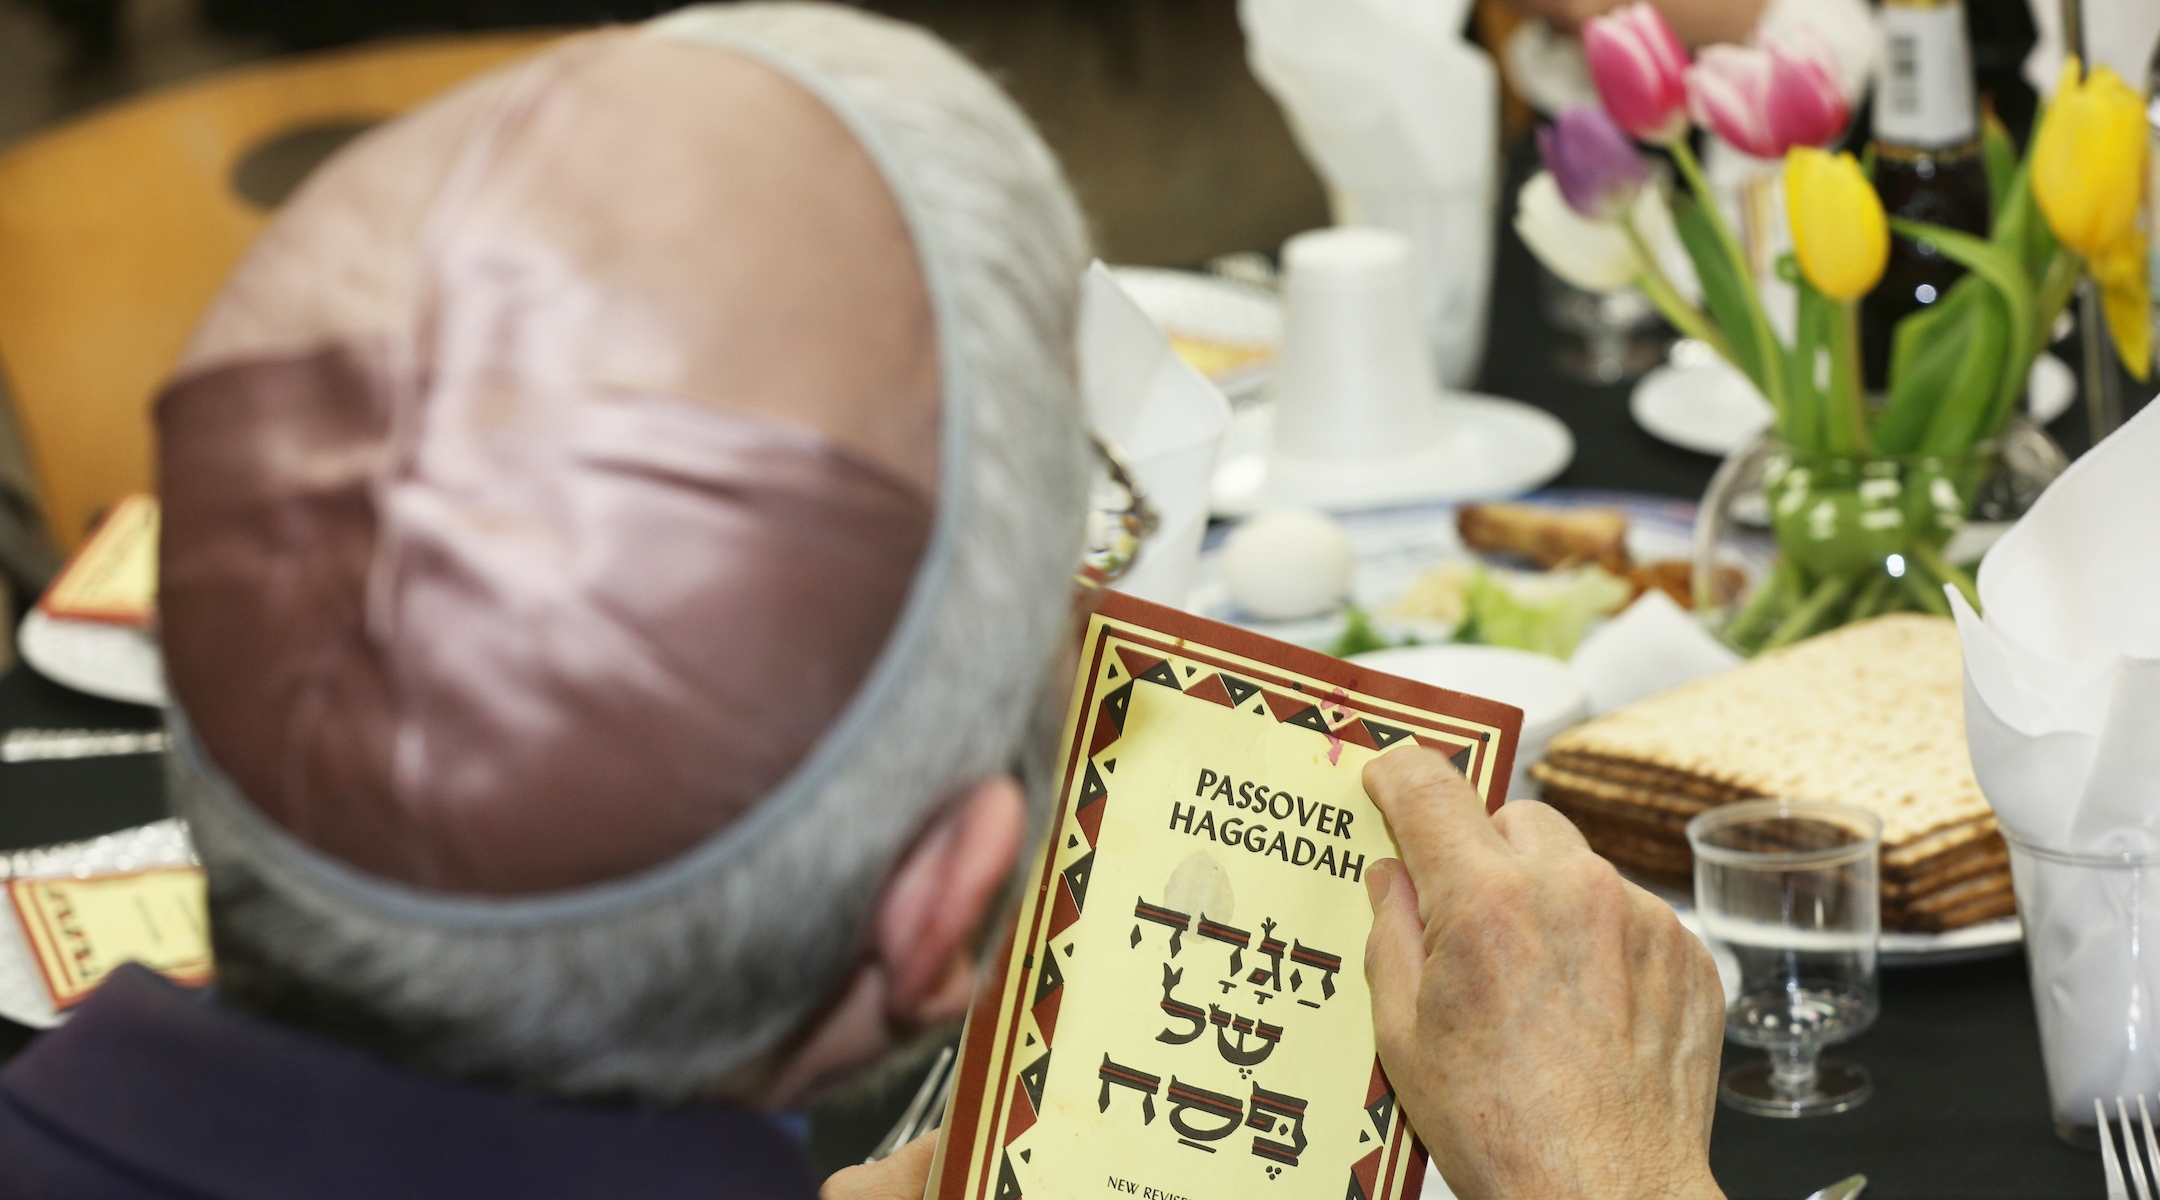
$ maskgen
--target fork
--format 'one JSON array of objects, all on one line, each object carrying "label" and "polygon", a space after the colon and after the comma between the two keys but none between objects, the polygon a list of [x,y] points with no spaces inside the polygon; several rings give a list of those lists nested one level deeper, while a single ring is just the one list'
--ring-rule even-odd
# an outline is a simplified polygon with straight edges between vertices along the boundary
[{"label": "fork", "polygon": [[866,1163],[882,1160],[923,1133],[940,1125],[956,1073],[951,1069],[955,1055],[954,1047],[948,1046],[941,1049],[928,1073],[898,1121],[865,1159]]},{"label": "fork", "polygon": [[[2138,1200],[2154,1200],[2153,1186],[2160,1178],[2160,1140],[2156,1140],[2149,1110],[2142,1094],[2138,1098],[2139,1126],[2133,1127],[2124,1097],[2117,1096],[2116,1102],[2122,1150],[2119,1160],[2115,1143],[2117,1129],[2111,1126],[2103,1102],[2096,1097],[2094,1102],[2109,1200],[2129,1200],[2130,1194],[2124,1176],[2134,1185]],[[2138,1150],[2141,1130],[2143,1153]]]}]

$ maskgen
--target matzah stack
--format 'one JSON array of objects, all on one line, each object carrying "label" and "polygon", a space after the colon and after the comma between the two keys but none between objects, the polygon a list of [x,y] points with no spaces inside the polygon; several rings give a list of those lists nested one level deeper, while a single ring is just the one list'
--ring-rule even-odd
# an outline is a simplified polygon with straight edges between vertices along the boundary
[{"label": "matzah stack", "polygon": [[2014,912],[2006,848],[1972,773],[1963,732],[1961,648],[1953,621],[1921,615],[1891,615],[1855,624],[1759,658],[1743,666],[1625,706],[1556,737],[1533,774],[1544,786],[1544,798],[1573,819],[1596,850],[1624,868],[1686,886],[1692,870],[1683,828],[1690,817],[1714,805],[1763,796],[1830,801],[1866,808],[1883,818],[1883,927],[1925,931],[1947,930]]}]

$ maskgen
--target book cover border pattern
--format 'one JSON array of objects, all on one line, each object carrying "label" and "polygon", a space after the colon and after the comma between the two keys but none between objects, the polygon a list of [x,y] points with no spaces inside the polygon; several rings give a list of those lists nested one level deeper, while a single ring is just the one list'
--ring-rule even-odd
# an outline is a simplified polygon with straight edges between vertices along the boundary
[{"label": "book cover border pattern", "polygon": [[[1334,749],[1347,742],[1378,751],[1410,739],[1444,753],[1496,808],[1516,749],[1503,724],[1515,710],[1474,697],[1449,696],[1456,717],[1423,711],[1436,691],[1184,614],[1110,593],[1086,630],[1078,695],[1065,732],[1067,754],[1047,844],[1017,922],[1027,930],[1017,978],[1012,971],[1014,940],[1009,936],[992,965],[990,979],[1005,985],[984,987],[968,1022],[956,1092],[928,1194],[948,1200],[1024,1200],[1010,1156],[1030,1154],[1022,1141],[1038,1119],[1065,981],[1050,942],[1082,916],[1098,833],[1112,795],[1116,751],[1132,691],[1143,685],[1170,689],[1196,701],[1237,709],[1327,738]],[[1394,1093],[1376,1057],[1364,1104],[1381,1144],[1353,1165],[1345,1200],[1418,1200],[1426,1155],[1397,1109]],[[1320,677],[1351,681],[1317,694],[1307,687]],[[1030,996],[1000,1016],[1005,994]],[[1262,653],[1281,667],[1248,656]]]}]

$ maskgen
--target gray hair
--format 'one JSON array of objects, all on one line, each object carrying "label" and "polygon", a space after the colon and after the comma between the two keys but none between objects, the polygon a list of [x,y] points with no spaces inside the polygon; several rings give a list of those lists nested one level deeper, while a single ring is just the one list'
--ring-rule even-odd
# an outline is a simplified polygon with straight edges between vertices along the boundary
[{"label": "gray hair", "polygon": [[691,8],[645,26],[646,34],[702,42],[759,58],[811,90],[848,124],[881,167],[910,224],[937,316],[946,396],[937,525],[894,633],[847,713],[753,815],[668,864],[622,881],[541,896],[506,899],[443,895],[372,877],[312,850],[260,815],[203,754],[177,712],[170,784],[208,870],[220,992],[245,1007],[360,1043],[414,1067],[548,1094],[682,1100],[708,1093],[809,1020],[858,961],[871,911],[893,864],[935,811],[970,783],[1013,769],[1029,750],[1079,551],[1087,466],[1071,349],[1086,234],[1054,159],[1012,103],[955,52],[919,30],[834,5],[766,3]]}]

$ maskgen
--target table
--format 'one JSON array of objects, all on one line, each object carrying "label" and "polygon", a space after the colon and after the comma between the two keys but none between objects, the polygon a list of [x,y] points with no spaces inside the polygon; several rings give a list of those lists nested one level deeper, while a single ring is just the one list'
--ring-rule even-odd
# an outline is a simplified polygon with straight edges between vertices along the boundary
[{"label": "table", "polygon": [[[1712,1149],[1713,1168],[1734,1200],[1798,1200],[1817,1187],[1857,1171],[1871,1177],[1866,1199],[2087,1196],[2098,1194],[2101,1180],[2098,1156],[2064,1146],[2052,1134],[2033,1011],[2020,956],[1958,966],[1885,972],[1882,1017],[1874,1029],[1841,1051],[1874,1072],[1875,1098],[1851,1113],[1802,1121],[1782,1121],[1719,1111]],[[1538,314],[1538,266],[1502,222],[1488,351],[1479,390],[1528,400],[1560,416],[1576,436],[1577,457],[1555,486],[1636,490],[1694,500],[1706,487],[1716,461],[1657,441],[1634,425],[1627,411],[1628,386],[1592,386],[1563,379],[1552,367],[1561,339]],[[155,759],[142,757],[0,766],[0,850],[85,837],[162,817],[162,787]],[[879,1085],[827,1103],[812,1111],[810,1153],[821,1173],[858,1161],[896,1119],[920,1079],[919,1071],[886,1073]],[[139,728],[157,723],[148,710],[79,697],[18,667],[0,680],[0,730],[21,726]],[[0,1020],[0,1059],[28,1043],[31,1033]],[[2083,447],[2074,412],[2051,431],[2072,451]],[[1757,1052],[1728,1046],[1730,1056]]]},{"label": "table", "polygon": [[[0,764],[0,851],[78,840],[153,821],[166,815],[160,761],[154,756],[142,755],[82,760]],[[147,708],[96,699],[59,686],[19,664],[0,678],[0,732],[17,728],[151,729],[160,726],[159,714]],[[14,1054],[30,1041],[33,1031],[0,1019],[0,1061]]]},{"label": "table", "polygon": [[[1712,1141],[1712,1169],[1732,1200],[1799,1200],[1817,1187],[1857,1172],[1870,1176],[1865,1200],[1901,1198],[2004,1198],[2089,1197],[2098,1192],[2101,1169],[2097,1155],[2062,1144],[2053,1135],[2023,956],[2012,954],[1968,964],[1884,971],[1882,1016],[1873,1030],[1830,1054],[1866,1065],[1876,1082],[1874,1098],[1849,1113],[1800,1121],[1761,1118],[1719,1108]],[[810,1155],[821,1174],[855,1163],[889,1129],[929,1066],[927,1049],[919,1066],[870,1089],[827,1103],[814,1114]],[[1726,1066],[1744,1062],[1760,1051],[1727,1044]]]}]

